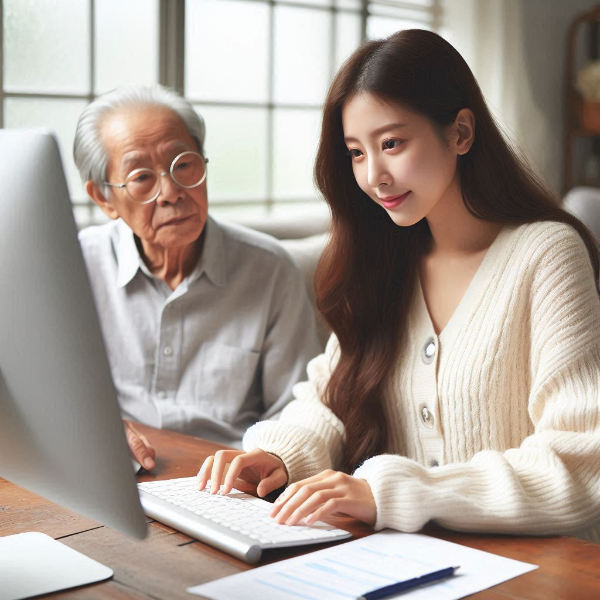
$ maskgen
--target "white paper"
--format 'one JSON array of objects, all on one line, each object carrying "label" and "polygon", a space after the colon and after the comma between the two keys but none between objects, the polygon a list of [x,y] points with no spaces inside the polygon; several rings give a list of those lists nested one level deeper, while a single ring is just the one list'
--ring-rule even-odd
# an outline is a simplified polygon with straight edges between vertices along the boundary
[{"label": "white paper", "polygon": [[190,588],[186,591],[214,600],[257,600],[337,600],[356,598],[368,591],[448,567],[461,567],[453,577],[392,596],[397,598],[455,600],[488,588],[537,568],[537,566],[517,561],[420,534],[408,534],[386,530],[371,536],[227,577]]}]

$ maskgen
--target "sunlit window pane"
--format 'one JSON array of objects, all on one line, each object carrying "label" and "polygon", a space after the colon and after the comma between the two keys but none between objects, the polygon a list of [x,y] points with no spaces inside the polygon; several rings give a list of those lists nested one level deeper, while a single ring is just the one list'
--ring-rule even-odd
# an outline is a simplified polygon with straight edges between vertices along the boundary
[{"label": "sunlit window pane", "polygon": [[340,8],[346,8],[358,10],[362,8],[362,4],[361,0],[335,0],[336,6]]},{"label": "sunlit window pane", "polygon": [[276,3],[281,1],[287,4],[291,4],[310,5],[328,7],[333,4],[333,0],[275,0]]},{"label": "sunlit window pane", "polygon": [[359,16],[351,13],[339,13],[336,17],[337,34],[335,58],[335,68],[338,69],[341,65],[360,44],[361,36],[361,20]]},{"label": "sunlit window pane", "polygon": [[370,16],[367,21],[367,37],[370,39],[374,39],[385,38],[400,30],[417,28],[420,29],[431,29],[429,26],[421,22],[412,21],[381,16]]},{"label": "sunlit window pane", "polygon": [[274,128],[274,199],[316,198],[317,194],[312,180],[313,176],[313,170],[319,136],[321,112],[317,110],[282,110],[275,111]]},{"label": "sunlit window pane", "polygon": [[329,81],[331,14],[325,11],[278,6],[275,10],[275,100],[279,102],[299,104],[319,104],[323,102]]},{"label": "sunlit window pane", "polygon": [[268,100],[269,7],[264,3],[223,0],[188,0],[186,6],[186,58],[185,62],[186,96],[194,99],[244,102]]},{"label": "sunlit window pane", "polygon": [[95,13],[96,55],[96,70],[94,80],[94,92],[103,93],[125,83],[151,84],[158,82],[158,47],[159,41],[158,0],[102,0],[94,3]]},{"label": "sunlit window pane", "polygon": [[35,92],[84,94],[89,92],[90,83],[89,12],[89,2],[68,0],[3,0],[4,90],[11,92]]},{"label": "sunlit window pane", "polygon": [[231,108],[195,105],[195,109],[203,116],[206,124],[206,134],[205,152],[209,159],[207,180],[209,201],[244,201],[265,199],[266,193],[267,143],[267,109]]},{"label": "sunlit window pane", "polygon": [[64,169],[66,173],[71,198],[82,198],[86,196],[77,171],[73,162],[72,149],[76,125],[79,116],[87,104],[85,100],[65,100],[26,98],[7,98],[4,102],[4,120],[6,128],[24,128],[41,127],[51,130],[57,135]]}]

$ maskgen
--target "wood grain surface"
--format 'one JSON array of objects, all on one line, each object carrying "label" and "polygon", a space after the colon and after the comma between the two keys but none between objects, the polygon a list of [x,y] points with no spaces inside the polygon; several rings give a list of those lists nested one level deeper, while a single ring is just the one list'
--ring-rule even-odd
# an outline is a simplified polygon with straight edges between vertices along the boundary
[{"label": "wood grain surface", "polygon": [[[90,600],[191,599],[185,588],[244,571],[253,567],[159,523],[149,520],[148,537],[142,541],[137,541],[61,507],[33,493],[0,479],[0,536],[30,531],[41,531],[113,569],[114,577],[108,581],[50,595],[45,597]],[[459,544],[539,565],[539,569],[474,595],[479,600],[600,600],[600,546],[567,537],[534,538],[492,535],[476,535],[449,531],[429,524],[424,533]],[[206,456],[212,454],[222,446],[177,433],[137,425],[157,451],[157,464],[153,472],[139,475],[140,482],[195,475]],[[357,538],[372,534],[372,529],[356,520],[339,516],[327,521],[349,531]],[[284,549],[266,552],[259,566],[303,554],[309,550]]]}]

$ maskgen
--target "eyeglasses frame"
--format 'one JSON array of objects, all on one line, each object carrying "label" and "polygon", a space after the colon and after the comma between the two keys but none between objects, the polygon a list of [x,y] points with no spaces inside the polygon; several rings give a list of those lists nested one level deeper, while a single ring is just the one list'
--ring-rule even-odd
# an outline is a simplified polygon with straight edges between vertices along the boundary
[{"label": "eyeglasses frame", "polygon": [[[186,186],[179,183],[175,178],[173,174],[173,168],[176,162],[183,156],[189,154],[193,154],[200,157],[204,161],[205,165],[209,162],[208,158],[202,156],[200,153],[192,151],[184,151],[175,157],[171,163],[168,172],[164,171],[159,174],[159,184],[162,177],[169,174],[174,184],[185,189],[192,189],[201,185],[206,180],[207,174],[207,170],[205,167],[205,173],[199,182],[190,186]],[[123,183],[117,184],[104,181],[103,184],[112,187],[119,189],[125,188],[130,198],[139,206],[149,204],[157,200],[162,190],[162,185],[159,185],[158,191],[151,199],[141,202],[133,199],[126,188],[127,183]],[[157,173],[149,168],[144,167],[135,169],[127,175],[127,179],[133,175],[142,172],[151,172],[155,174]]]}]

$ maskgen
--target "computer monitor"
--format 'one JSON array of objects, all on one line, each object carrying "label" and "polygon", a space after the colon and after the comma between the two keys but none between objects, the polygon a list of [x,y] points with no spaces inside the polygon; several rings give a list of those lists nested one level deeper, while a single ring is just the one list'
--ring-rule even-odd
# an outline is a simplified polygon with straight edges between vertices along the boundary
[{"label": "computer monitor", "polygon": [[146,537],[146,522],[141,507],[121,417],[87,273],[78,241],[70,200],[57,144],[51,133],[0,129],[0,476],[81,514],[136,538]]}]

